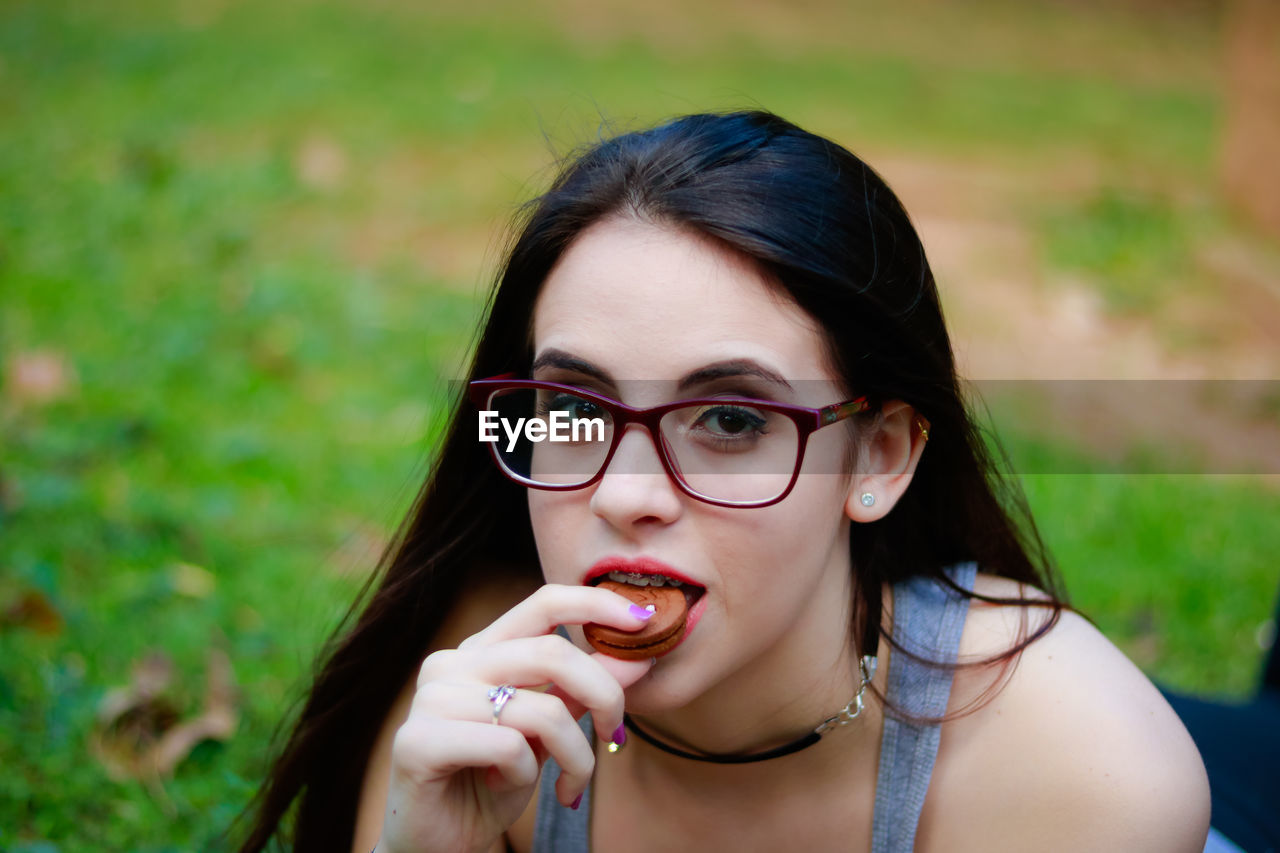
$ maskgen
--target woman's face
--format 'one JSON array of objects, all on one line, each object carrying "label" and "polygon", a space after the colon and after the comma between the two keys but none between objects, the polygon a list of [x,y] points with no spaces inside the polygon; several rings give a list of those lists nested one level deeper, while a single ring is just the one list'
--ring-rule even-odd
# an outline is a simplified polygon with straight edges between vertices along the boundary
[{"label": "woman's face", "polygon": [[[653,442],[643,427],[628,427],[602,479],[585,489],[562,492],[529,490],[531,518],[545,579],[552,583],[583,584],[604,560],[657,561],[707,590],[691,611],[690,629],[681,645],[662,657],[650,675],[628,690],[628,707],[642,714],[680,707],[709,690],[739,680],[794,677],[796,662],[836,664],[849,622],[850,585],[847,456],[852,433],[840,425],[810,435],[803,471],[790,495],[775,505],[751,509],[718,507],[689,497],[662,471]],[[708,239],[688,232],[620,217],[598,222],[580,235],[547,278],[534,312],[534,378],[585,387],[633,406],[652,406],[680,399],[736,394],[817,408],[849,398],[829,364],[820,327],[742,257]],[[705,376],[691,384],[681,382],[697,371]]]}]

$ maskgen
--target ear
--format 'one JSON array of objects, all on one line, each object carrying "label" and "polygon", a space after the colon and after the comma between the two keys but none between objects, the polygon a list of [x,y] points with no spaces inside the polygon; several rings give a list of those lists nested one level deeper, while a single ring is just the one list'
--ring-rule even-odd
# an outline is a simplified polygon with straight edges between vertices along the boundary
[{"label": "ear", "polygon": [[[854,522],[866,523],[883,518],[896,504],[909,485],[927,441],[929,425],[909,404],[895,400],[885,403],[881,408],[879,422],[874,432],[860,444],[857,470],[851,479],[845,507],[846,515]],[[864,504],[864,495],[871,495],[870,505]]]}]

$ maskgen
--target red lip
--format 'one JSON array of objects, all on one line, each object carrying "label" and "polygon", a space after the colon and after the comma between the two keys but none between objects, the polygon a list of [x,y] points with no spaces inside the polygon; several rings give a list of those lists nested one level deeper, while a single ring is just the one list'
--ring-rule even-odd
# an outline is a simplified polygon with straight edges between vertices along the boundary
[{"label": "red lip", "polygon": [[683,583],[705,589],[704,585],[670,566],[655,559],[644,557],[636,558],[608,557],[597,562],[589,570],[581,583],[588,586],[597,579],[613,571],[660,575],[677,580]]}]

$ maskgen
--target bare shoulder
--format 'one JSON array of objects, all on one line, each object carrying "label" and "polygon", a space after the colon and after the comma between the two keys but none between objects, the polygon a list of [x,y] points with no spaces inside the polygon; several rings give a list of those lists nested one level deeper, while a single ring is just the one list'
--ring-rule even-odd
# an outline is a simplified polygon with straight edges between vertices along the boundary
[{"label": "bare shoulder", "polygon": [[[1082,616],[1065,610],[1056,625],[1030,646],[1001,677],[1000,667],[960,669],[954,679],[949,711],[953,713],[980,701],[998,679],[1004,684],[980,710],[944,724],[937,762],[921,820],[917,850],[952,851],[1002,849],[1168,851],[1202,851],[1209,822],[1209,786],[1198,751],[1175,713],[1144,674]],[[1001,606],[972,601],[960,647],[960,661],[984,660],[1014,645],[1021,633],[1041,626],[1050,611],[1035,607]],[[979,574],[975,592],[991,597],[1044,597],[1041,592],[1002,578]]]},{"label": "bare shoulder", "polygon": [[[374,849],[380,835],[389,783],[392,745],[397,731],[408,717],[415,693],[416,671],[404,685],[380,729],[366,768],[360,794],[353,851],[368,851]],[[536,583],[523,584],[504,581],[480,586],[460,599],[431,643],[429,651],[456,647],[466,638],[480,631],[536,589]]]}]

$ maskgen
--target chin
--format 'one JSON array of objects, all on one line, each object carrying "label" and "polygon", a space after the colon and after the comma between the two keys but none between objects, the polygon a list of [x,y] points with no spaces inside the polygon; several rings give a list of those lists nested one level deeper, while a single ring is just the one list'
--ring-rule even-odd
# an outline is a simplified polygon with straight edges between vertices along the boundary
[{"label": "chin", "polygon": [[706,692],[707,684],[703,681],[697,681],[686,668],[671,667],[671,662],[664,667],[664,659],[660,659],[653,670],[639,681],[625,689],[625,708],[628,713],[634,715],[655,715],[678,710],[688,705]]},{"label": "chin", "polygon": [[659,715],[678,710],[689,703],[688,697],[663,690],[654,690],[648,685],[641,684],[626,688],[625,710],[629,715],[642,717]]}]

